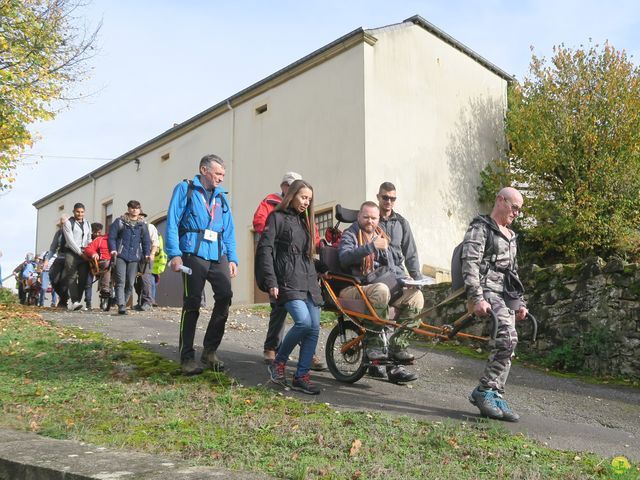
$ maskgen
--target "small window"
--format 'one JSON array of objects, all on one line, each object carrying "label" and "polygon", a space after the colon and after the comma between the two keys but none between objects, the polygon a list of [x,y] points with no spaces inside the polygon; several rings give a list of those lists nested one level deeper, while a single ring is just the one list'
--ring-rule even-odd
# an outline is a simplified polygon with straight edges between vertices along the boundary
[{"label": "small window", "polygon": [[161,159],[162,161],[166,161],[169,160],[170,156],[170,153],[166,153],[162,155],[161,154]]},{"label": "small window", "polygon": [[104,226],[104,232],[108,232],[109,228],[113,221],[113,203],[114,202],[110,201],[108,202],[103,204]]},{"label": "small window", "polygon": [[318,227],[320,238],[324,237],[326,230],[334,224],[333,208],[328,208],[330,209],[323,210],[319,212],[315,212],[315,220]]},{"label": "small window", "polygon": [[255,109],[257,115],[259,115],[265,113],[268,109],[268,105],[266,104],[260,106]]}]

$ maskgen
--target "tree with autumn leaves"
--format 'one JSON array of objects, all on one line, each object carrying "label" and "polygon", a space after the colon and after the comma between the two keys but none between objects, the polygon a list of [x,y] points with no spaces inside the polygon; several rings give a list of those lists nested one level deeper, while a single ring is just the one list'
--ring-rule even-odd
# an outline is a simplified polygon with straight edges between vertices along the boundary
[{"label": "tree with autumn leaves", "polygon": [[90,32],[78,25],[77,12],[83,5],[76,1],[62,0],[0,0],[0,191],[9,188],[14,179],[13,173],[24,149],[32,144],[34,139],[29,126],[35,122],[53,119],[59,109],[64,107],[71,99],[72,86],[85,78],[88,70],[87,61],[93,56],[98,28]]},{"label": "tree with autumn leaves", "polygon": [[640,252],[640,89],[640,72],[623,51],[618,51],[607,43],[586,48],[571,49],[562,45],[554,48],[554,54],[550,61],[533,55],[528,76],[521,82],[509,86],[506,131],[509,149],[504,158],[492,163],[482,172],[481,201],[490,201],[501,185],[513,185],[522,190],[525,197],[525,210],[518,222],[526,250],[539,262],[574,261],[594,255],[606,257],[616,253],[637,260]]}]

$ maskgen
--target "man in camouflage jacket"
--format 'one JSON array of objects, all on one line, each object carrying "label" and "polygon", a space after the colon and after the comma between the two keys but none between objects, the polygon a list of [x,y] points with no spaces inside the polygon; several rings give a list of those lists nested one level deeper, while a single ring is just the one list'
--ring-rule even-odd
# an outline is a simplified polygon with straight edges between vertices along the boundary
[{"label": "man in camouflage jacket", "polygon": [[497,335],[482,377],[469,398],[472,404],[476,405],[484,416],[509,421],[518,421],[519,416],[512,411],[502,396],[518,340],[514,321],[526,318],[528,312],[521,295],[514,299],[504,295],[504,275],[514,275],[517,279],[516,244],[516,235],[509,227],[522,210],[523,198],[516,188],[506,187],[498,192],[491,214],[487,216],[478,216],[471,223],[465,235],[462,252],[462,271],[466,292],[470,307],[477,316],[484,317],[492,310],[496,316],[498,323]]}]

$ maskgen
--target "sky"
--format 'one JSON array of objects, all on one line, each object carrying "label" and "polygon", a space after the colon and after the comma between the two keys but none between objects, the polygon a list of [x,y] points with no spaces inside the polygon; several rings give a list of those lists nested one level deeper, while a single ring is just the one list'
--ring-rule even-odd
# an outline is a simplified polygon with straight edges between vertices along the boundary
[{"label": "sky", "polygon": [[[517,2],[502,0],[463,1],[345,0],[234,1],[212,0],[95,0],[76,12],[79,24],[92,28],[103,22],[97,41],[98,52],[90,62],[90,77],[75,90],[84,97],[60,111],[54,120],[32,126],[39,138],[19,167],[13,189],[0,195],[0,211],[3,219],[0,234],[2,276],[6,277],[35,247],[36,213],[33,202],[180,123],[356,28],[374,28],[401,22],[416,13],[521,81],[526,76],[533,48],[536,55],[550,58],[554,44],[573,48],[607,41],[617,49],[626,51],[637,66],[640,58],[640,4],[635,0],[580,0],[524,0]],[[14,286],[10,279],[4,286]],[[87,211],[90,220],[93,212]]]}]

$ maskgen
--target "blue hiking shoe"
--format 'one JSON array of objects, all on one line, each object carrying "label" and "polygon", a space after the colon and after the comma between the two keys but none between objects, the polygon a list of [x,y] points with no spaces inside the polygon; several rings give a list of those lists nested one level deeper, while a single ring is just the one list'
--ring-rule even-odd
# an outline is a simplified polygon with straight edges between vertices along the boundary
[{"label": "blue hiking shoe", "polygon": [[478,387],[471,392],[469,397],[469,401],[478,408],[483,416],[494,419],[503,419],[503,413],[497,404],[498,394],[495,390],[482,390]]},{"label": "blue hiking shoe", "polygon": [[518,422],[519,418],[520,418],[518,414],[512,411],[511,409],[500,393],[496,393],[496,403],[498,407],[502,412],[502,420],[513,422]]}]

